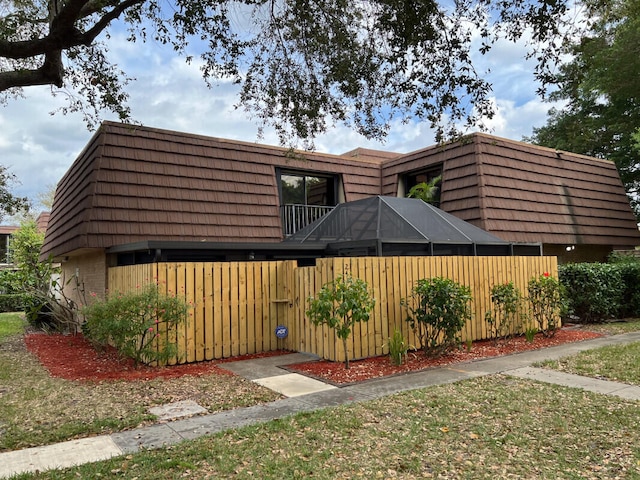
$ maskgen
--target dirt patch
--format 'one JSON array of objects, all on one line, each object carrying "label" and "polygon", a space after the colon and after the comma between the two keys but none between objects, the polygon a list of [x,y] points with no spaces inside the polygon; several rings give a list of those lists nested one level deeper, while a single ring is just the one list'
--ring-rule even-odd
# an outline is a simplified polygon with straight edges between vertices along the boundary
[{"label": "dirt patch", "polygon": [[265,356],[278,355],[286,352],[280,351],[254,355],[247,355],[224,360],[210,361],[162,367],[155,367],[140,365],[136,368],[131,359],[121,359],[115,349],[110,348],[102,352],[96,351],[88,341],[81,335],[49,335],[38,333],[25,335],[25,343],[29,351],[33,353],[52,376],[69,380],[97,382],[107,380],[149,380],[157,378],[178,378],[186,375],[197,376],[210,374],[233,375],[230,371],[220,368],[218,364],[233,360],[240,360]]},{"label": "dirt patch", "polygon": [[603,336],[603,334],[574,328],[565,328],[556,332],[555,337],[547,338],[538,333],[533,342],[529,342],[523,337],[517,337],[507,341],[482,341],[474,342],[469,350],[465,346],[449,354],[436,358],[426,358],[421,352],[410,352],[404,364],[399,366],[392,364],[387,355],[360,360],[350,362],[350,368],[346,370],[343,363],[333,362],[324,360],[288,365],[286,369],[338,385],[343,385],[371,379],[460,363],[532,350],[595,338]]}]

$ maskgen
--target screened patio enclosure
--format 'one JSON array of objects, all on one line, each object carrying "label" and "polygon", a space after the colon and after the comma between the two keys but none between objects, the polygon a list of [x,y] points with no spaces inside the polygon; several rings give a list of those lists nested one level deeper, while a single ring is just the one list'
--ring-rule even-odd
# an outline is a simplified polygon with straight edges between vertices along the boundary
[{"label": "screened patio enclosure", "polygon": [[473,225],[418,199],[383,196],[376,196],[360,200],[339,204],[331,212],[287,238],[283,243],[296,244],[324,244],[326,254],[333,256],[383,256],[406,255],[476,255],[480,256],[541,255],[541,244],[516,244],[505,241]]}]

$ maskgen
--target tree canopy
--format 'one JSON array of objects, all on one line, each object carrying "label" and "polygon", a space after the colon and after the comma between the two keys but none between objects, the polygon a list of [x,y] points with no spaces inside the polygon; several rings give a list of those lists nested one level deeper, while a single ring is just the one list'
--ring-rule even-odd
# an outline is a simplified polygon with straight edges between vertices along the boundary
[{"label": "tree canopy", "polygon": [[560,88],[549,98],[568,102],[563,109],[551,109],[546,126],[534,129],[533,135],[529,140],[541,145],[611,160],[615,162],[635,209],[639,213],[638,197],[640,193],[640,137],[637,132],[640,125],[640,82],[637,77],[640,70],[640,0],[618,0],[607,2],[593,2],[589,7],[591,23],[589,32],[578,41],[569,45],[567,50],[571,55],[571,60],[563,65],[554,81]]},{"label": "tree canopy", "polygon": [[472,63],[473,52],[487,53],[498,38],[530,40],[530,55],[538,59],[537,77],[545,84],[567,31],[568,0],[453,0],[263,0],[0,0],[0,88],[5,100],[31,85],[50,85],[68,92],[69,103],[62,111],[83,111],[90,126],[98,120],[97,112],[107,108],[124,120],[130,120],[126,89],[130,78],[109,60],[109,32],[116,22],[127,26],[130,41],[154,41],[167,45],[190,62],[199,54],[204,80],[212,86],[220,78],[231,78],[240,85],[240,105],[265,125],[273,125],[282,139],[294,137],[310,140],[336,122],[343,122],[370,138],[383,138],[392,118],[419,118],[430,122],[440,137],[492,115],[491,87]]},{"label": "tree canopy", "polygon": [[30,206],[29,200],[25,197],[16,196],[12,191],[12,187],[16,182],[16,177],[4,166],[0,164],[0,222],[6,216],[10,216],[18,214],[23,211],[25,212],[29,210]]}]

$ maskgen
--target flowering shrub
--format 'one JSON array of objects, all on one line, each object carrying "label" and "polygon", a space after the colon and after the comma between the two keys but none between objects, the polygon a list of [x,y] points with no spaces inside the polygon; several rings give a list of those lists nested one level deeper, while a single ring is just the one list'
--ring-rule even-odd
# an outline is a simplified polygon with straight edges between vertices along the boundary
[{"label": "flowering shrub", "polygon": [[82,310],[86,320],[83,326],[83,334],[97,347],[102,348],[112,344],[121,356],[132,358],[136,366],[140,363],[165,363],[176,354],[176,344],[165,337],[159,338],[160,334],[169,330],[185,320],[189,308],[181,298],[160,294],[157,284],[151,284],[138,291],[110,296],[105,300],[98,300]]},{"label": "flowering shrub", "polygon": [[549,275],[549,272],[533,278],[528,282],[529,301],[531,305],[531,313],[538,326],[538,331],[542,333],[545,337],[552,337],[560,326],[561,322],[561,318],[566,309],[566,303],[564,289],[558,280]]},{"label": "flowering shrub", "polygon": [[420,348],[428,355],[438,355],[446,353],[459,344],[460,340],[459,334],[467,321],[471,319],[471,291],[469,287],[461,285],[450,279],[439,277],[428,279],[420,279],[412,290],[411,297],[401,300],[401,304],[408,309],[409,314],[406,320],[411,327],[420,343]]}]

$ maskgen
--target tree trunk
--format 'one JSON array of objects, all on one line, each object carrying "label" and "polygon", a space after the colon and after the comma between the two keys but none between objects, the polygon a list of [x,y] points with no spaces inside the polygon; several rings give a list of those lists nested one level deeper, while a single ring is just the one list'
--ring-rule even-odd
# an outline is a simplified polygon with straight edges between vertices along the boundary
[{"label": "tree trunk", "polygon": [[348,369],[350,368],[349,359],[349,354],[347,348],[347,340],[348,339],[344,338],[342,339],[343,343],[345,358],[345,368]]}]

